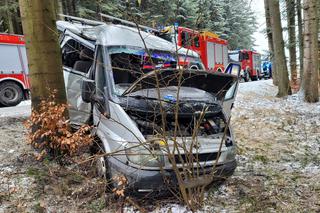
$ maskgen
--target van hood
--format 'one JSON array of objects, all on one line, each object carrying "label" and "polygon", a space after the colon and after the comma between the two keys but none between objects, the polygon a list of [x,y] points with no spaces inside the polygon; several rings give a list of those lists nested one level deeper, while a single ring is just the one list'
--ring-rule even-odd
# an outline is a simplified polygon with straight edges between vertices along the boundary
[{"label": "van hood", "polygon": [[[161,106],[163,111],[167,117],[174,117],[177,108],[176,107],[178,103],[178,114],[179,118],[185,118],[200,115],[203,111],[208,116],[222,112],[221,102],[217,100],[215,96],[203,90],[196,88],[184,87],[180,87],[180,89],[176,86],[171,86],[167,87],[158,89],[154,88],[144,89],[128,94],[125,98],[124,96],[120,104],[127,112],[145,117],[146,115],[150,119],[161,115]],[[179,99],[178,96],[178,88],[179,90]]]},{"label": "van hood", "polygon": [[[142,98],[146,98],[156,100],[161,100],[161,101],[174,103],[178,101],[178,100],[182,102],[193,101],[210,102],[214,102],[216,101],[216,97],[209,93],[203,90],[196,88],[184,87],[180,87],[180,89],[176,86],[171,86],[167,87],[158,89],[154,88],[138,90],[138,91],[128,94],[129,97]],[[178,96],[178,91],[179,93],[179,99]]]},{"label": "van hood", "polygon": [[[123,94],[123,96],[141,96],[153,98],[159,98],[153,94],[157,89],[155,88],[160,88],[161,95],[162,99],[165,95],[171,95],[176,98],[177,86],[184,87],[181,91],[184,98],[193,98],[197,99],[204,95],[201,99],[205,99],[209,94],[214,97],[218,100],[222,101],[226,93],[237,80],[237,76],[231,74],[221,73],[220,72],[210,73],[205,71],[193,70],[186,70],[168,69],[163,70],[155,70],[144,75],[133,83]],[[190,91],[194,94],[187,95]],[[203,91],[199,93],[200,89]],[[179,83],[179,77],[181,80]]]}]

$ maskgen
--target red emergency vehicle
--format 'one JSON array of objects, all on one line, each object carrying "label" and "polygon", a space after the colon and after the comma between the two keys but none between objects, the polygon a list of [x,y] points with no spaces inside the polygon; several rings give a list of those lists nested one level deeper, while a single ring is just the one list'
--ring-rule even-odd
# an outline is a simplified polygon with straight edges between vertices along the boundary
[{"label": "red emergency vehicle", "polygon": [[28,74],[28,65],[24,37],[20,35],[0,34],[0,106],[14,106],[18,104],[23,100],[28,98],[29,94],[30,84]]},{"label": "red emergency vehicle", "polygon": [[240,62],[241,64],[241,76],[245,81],[249,81],[250,79],[254,81],[259,79],[261,76],[261,56],[258,52],[250,50],[236,50],[232,51],[229,51],[229,57],[231,62]]},{"label": "red emergency vehicle", "polygon": [[169,26],[165,28],[159,32],[159,36],[165,39],[175,43],[180,47],[187,48],[197,52],[199,54],[202,61],[206,69],[210,71],[223,71],[226,66],[227,66],[228,62],[228,47],[227,49],[228,42],[225,40],[220,38],[217,34],[210,32],[206,31],[202,32],[196,31],[188,28],[182,27]]}]

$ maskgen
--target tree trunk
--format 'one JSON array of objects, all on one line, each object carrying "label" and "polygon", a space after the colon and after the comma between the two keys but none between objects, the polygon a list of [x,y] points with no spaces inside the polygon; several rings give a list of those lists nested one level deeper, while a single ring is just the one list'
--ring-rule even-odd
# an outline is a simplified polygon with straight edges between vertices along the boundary
[{"label": "tree trunk", "polygon": [[295,0],[286,0],[287,21],[288,31],[288,45],[290,61],[289,61],[290,66],[291,80],[294,85],[298,84],[297,83],[297,66],[296,59],[297,61],[296,52],[296,44],[295,25]]},{"label": "tree trunk", "polygon": [[63,13],[63,14],[68,15],[69,15],[68,10],[67,12],[67,7],[66,0],[60,0],[62,5]]},{"label": "tree trunk", "polygon": [[54,1],[50,0],[19,0],[22,21],[26,42],[27,53],[29,65],[31,85],[31,97],[33,109],[38,109],[39,104],[42,99],[47,98],[52,90],[57,90],[56,99],[57,103],[66,103],[66,95],[63,76],[61,55],[58,43],[58,37],[56,27],[56,17],[54,5]]},{"label": "tree trunk", "polygon": [[76,8],[75,4],[75,0],[63,0],[65,1],[66,11],[67,15],[76,16],[77,16]]},{"label": "tree trunk", "polygon": [[303,76],[304,84],[304,97],[305,101],[310,102],[319,102],[318,79],[319,75],[318,49],[318,27],[317,4],[316,0],[304,0],[304,4],[303,8],[304,10],[303,14],[304,22],[304,78]]},{"label": "tree trunk", "polygon": [[97,20],[101,20],[102,22],[102,18],[100,14],[101,12],[102,14],[102,10],[101,6],[102,2],[101,1],[103,0],[96,0],[96,16]]},{"label": "tree trunk", "polygon": [[[11,11],[8,9],[6,11],[7,27],[8,33],[14,34],[15,32],[14,33],[14,28],[12,18]],[[9,4],[8,0],[5,0],[5,6],[8,8],[10,3]]]},{"label": "tree trunk", "polygon": [[268,0],[264,0],[265,11],[266,23],[267,32],[268,44],[270,54],[270,58],[272,62],[272,72],[273,84],[277,86],[278,84],[277,79],[277,75],[275,65],[274,51],[273,38],[271,26],[270,13],[269,4]]},{"label": "tree trunk", "polygon": [[14,32],[17,34],[23,34],[22,25],[21,20],[19,7],[17,7],[14,11],[14,17],[13,15],[12,20],[14,28]]},{"label": "tree trunk", "polygon": [[63,18],[59,15],[62,14],[63,14],[63,9],[62,0],[55,0],[55,6],[57,17],[57,19],[63,20]]},{"label": "tree trunk", "polygon": [[277,0],[268,0],[269,4],[270,13],[271,19],[271,23],[273,38],[274,49],[275,65],[277,71],[278,81],[278,92],[277,96],[280,97],[286,96],[290,94],[291,94],[291,90],[289,82],[288,73],[284,49],[284,43],[283,39],[281,21],[280,12],[279,1]]},{"label": "tree trunk", "polygon": [[304,53],[303,46],[303,24],[301,10],[302,10],[301,5],[301,0],[297,0],[297,5],[296,3],[297,9],[297,14],[298,28],[299,52],[299,65],[300,83],[300,90],[303,90],[304,87],[303,82],[303,51]]}]

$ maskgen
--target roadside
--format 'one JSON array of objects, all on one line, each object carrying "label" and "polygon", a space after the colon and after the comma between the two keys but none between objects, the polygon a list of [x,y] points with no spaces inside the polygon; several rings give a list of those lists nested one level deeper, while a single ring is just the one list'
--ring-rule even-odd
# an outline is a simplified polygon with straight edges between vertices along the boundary
[{"label": "roadside", "polygon": [[31,101],[29,100],[21,102],[19,105],[18,105],[14,107],[0,107],[0,118],[3,117],[23,117],[30,116],[31,112]]},{"label": "roadside", "polygon": [[232,123],[239,149],[238,162],[238,167],[234,176],[230,178],[227,182],[216,190],[212,190],[208,198],[209,209],[219,212],[223,210],[245,212],[320,212],[320,185],[319,181],[320,175],[320,104],[305,104],[297,94],[285,99],[274,98],[277,92],[271,80],[267,81],[251,82],[244,84],[240,84],[239,92],[233,113]]},{"label": "roadside", "polygon": [[[240,84],[239,92],[233,112],[232,124],[239,148],[238,167],[234,176],[229,179],[222,185],[209,191],[203,211],[216,212],[315,212],[320,211],[320,184],[318,180],[320,176],[320,104],[307,104],[302,102],[298,96],[292,96],[287,99],[275,99],[276,89],[272,84],[271,80]],[[89,212],[110,211],[110,203],[103,197],[104,181],[95,177],[93,170],[93,165],[89,164],[61,167],[57,164],[48,161],[38,162],[34,160],[33,151],[25,142],[25,130],[22,123],[30,111],[30,106],[26,103],[19,106],[0,110],[0,212],[39,212],[47,210],[49,212]],[[166,212],[171,208],[173,212],[185,212],[184,208],[178,205],[168,205],[155,211]],[[131,212],[132,207],[125,210]]]}]

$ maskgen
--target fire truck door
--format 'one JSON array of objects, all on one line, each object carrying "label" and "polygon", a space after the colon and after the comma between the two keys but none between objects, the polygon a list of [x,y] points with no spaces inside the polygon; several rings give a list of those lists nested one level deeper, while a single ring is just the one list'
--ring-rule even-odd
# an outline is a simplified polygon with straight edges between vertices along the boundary
[{"label": "fire truck door", "polygon": [[228,50],[227,45],[223,45],[223,63],[224,67],[227,67],[228,63]]},{"label": "fire truck door", "polygon": [[215,46],[214,43],[210,42],[207,42],[207,69],[214,69],[215,65],[215,48],[214,50]]}]

